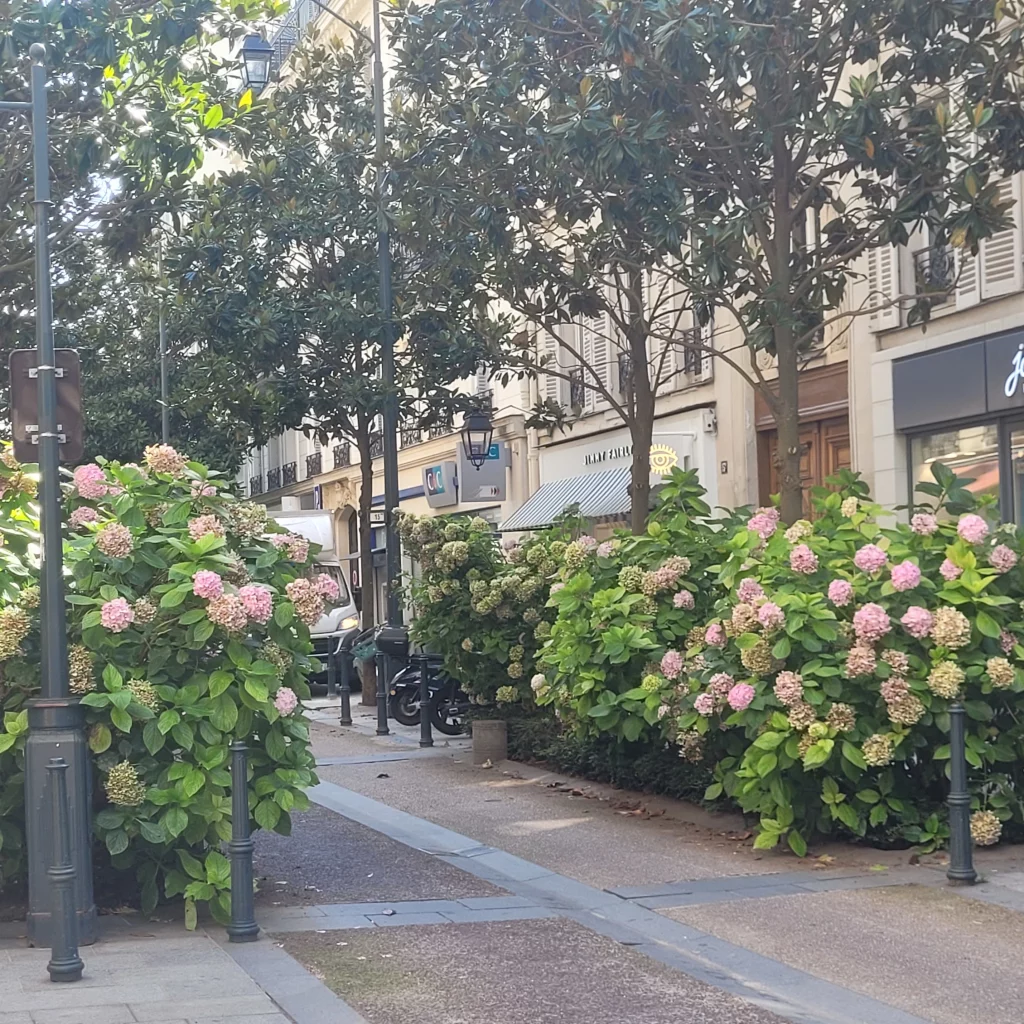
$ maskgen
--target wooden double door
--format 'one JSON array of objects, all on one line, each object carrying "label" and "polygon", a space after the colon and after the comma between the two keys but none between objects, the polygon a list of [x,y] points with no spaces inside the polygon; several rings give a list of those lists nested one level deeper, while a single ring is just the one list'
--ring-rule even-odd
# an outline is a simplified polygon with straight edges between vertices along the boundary
[{"label": "wooden double door", "polygon": [[[839,470],[851,466],[850,434],[848,417],[844,416],[807,422],[801,425],[800,438],[801,448],[801,481],[804,489],[803,500],[805,518],[811,518],[810,488],[824,484],[825,480]],[[759,431],[759,496],[762,504],[768,504],[770,495],[779,491],[779,477],[776,459],[778,436],[776,429]]]}]

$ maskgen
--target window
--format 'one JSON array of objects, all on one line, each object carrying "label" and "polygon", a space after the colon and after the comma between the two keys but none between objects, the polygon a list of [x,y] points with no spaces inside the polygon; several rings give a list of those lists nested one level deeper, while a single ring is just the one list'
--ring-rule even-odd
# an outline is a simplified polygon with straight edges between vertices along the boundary
[{"label": "window", "polygon": [[[967,488],[977,496],[992,495],[998,499],[1000,495],[999,450],[999,430],[996,424],[984,424],[913,437],[911,444],[911,455],[913,468],[912,485],[915,490],[918,483],[932,481],[931,464],[941,462],[961,477],[969,478],[973,481]],[[1024,456],[1024,434],[1021,439]]]}]

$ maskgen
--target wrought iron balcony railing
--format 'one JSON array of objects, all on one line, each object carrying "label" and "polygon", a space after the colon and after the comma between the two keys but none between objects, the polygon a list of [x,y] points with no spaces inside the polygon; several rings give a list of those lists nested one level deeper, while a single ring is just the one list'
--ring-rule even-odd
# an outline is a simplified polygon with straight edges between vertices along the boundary
[{"label": "wrought iron balcony railing", "polygon": [[382,457],[384,452],[383,433],[375,432],[370,435],[369,444],[369,449],[371,458],[375,458]]},{"label": "wrought iron balcony railing", "polygon": [[297,479],[297,463],[292,462],[282,466],[282,476],[283,486],[288,486],[295,483]]},{"label": "wrought iron balcony railing", "polygon": [[951,248],[931,246],[913,252],[913,256],[916,284],[919,293],[926,293],[932,306],[942,305],[949,300],[956,278],[954,254]]},{"label": "wrought iron balcony railing", "polygon": [[340,444],[333,447],[333,456],[334,468],[344,468],[351,466],[351,447],[347,444]]},{"label": "wrought iron balcony railing", "polygon": [[249,486],[249,490],[250,496],[255,496],[263,493],[264,487],[262,473],[254,476],[250,477]]},{"label": "wrought iron balcony railing", "polygon": [[268,470],[267,475],[267,487],[268,491],[272,491],[281,488],[281,469],[278,467]]},{"label": "wrought iron balcony railing", "polygon": [[586,391],[583,376],[584,372],[581,367],[574,367],[569,372],[569,397],[570,407],[575,410],[581,410],[584,404]]},{"label": "wrought iron balcony railing", "polygon": [[318,451],[306,456],[306,478],[318,476],[322,473],[322,452]]},{"label": "wrought iron balcony railing", "polygon": [[402,426],[400,433],[400,444],[403,449],[420,443],[422,438],[421,429],[417,426]]}]

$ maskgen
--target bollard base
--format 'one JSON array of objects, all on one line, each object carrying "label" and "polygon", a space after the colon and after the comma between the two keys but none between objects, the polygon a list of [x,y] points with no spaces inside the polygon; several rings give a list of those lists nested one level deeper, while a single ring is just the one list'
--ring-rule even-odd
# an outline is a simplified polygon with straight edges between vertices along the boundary
[{"label": "bollard base", "polygon": [[52,960],[48,963],[47,968],[51,982],[58,983],[76,982],[83,978],[84,963],[78,956],[58,961]]},{"label": "bollard base", "polygon": [[963,872],[947,871],[947,880],[949,885],[956,887],[971,886],[977,883],[978,878],[977,873],[973,870]]},{"label": "bollard base", "polygon": [[251,925],[239,927],[229,925],[226,929],[228,936],[230,942],[235,943],[255,942],[259,939],[260,929],[257,924],[253,923]]}]

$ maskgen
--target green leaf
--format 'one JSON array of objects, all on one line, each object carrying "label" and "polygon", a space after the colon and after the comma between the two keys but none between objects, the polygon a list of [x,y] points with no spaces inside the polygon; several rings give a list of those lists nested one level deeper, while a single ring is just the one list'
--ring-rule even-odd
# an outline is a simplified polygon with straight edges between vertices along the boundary
[{"label": "green leaf", "polygon": [[802,858],[807,855],[807,844],[800,832],[791,829],[787,835],[787,842],[793,853]]},{"label": "green leaf", "polygon": [[881,798],[879,793],[872,789],[863,789],[865,790],[858,791],[856,795],[857,799],[864,803],[871,805],[877,804]]},{"label": "green leaf", "polygon": [[162,827],[157,823],[149,821],[141,821],[139,824],[141,835],[147,841],[154,844],[162,844],[166,842],[167,837]]},{"label": "green leaf", "polygon": [[294,618],[294,608],[290,601],[282,601],[276,607],[274,613],[274,620],[278,626],[283,628],[288,626]]},{"label": "green leaf", "polygon": [[219,696],[229,688],[234,680],[233,674],[222,670],[214,671],[210,676],[208,684],[210,697],[215,698]]},{"label": "green leaf", "polygon": [[186,850],[180,849],[176,851],[179,861],[184,869],[191,878],[201,881],[205,881],[207,877],[206,871],[202,862]]},{"label": "green leaf", "polygon": [[122,853],[128,848],[129,842],[129,838],[126,832],[122,828],[108,833],[105,838],[105,842],[109,852],[112,856],[116,856]]},{"label": "green leaf", "polygon": [[867,764],[859,748],[848,741],[844,740],[842,744],[842,752],[845,759],[860,768],[867,769]]},{"label": "green leaf", "polygon": [[172,838],[177,838],[185,829],[188,825],[188,815],[185,810],[177,806],[173,806],[166,811],[161,819],[161,824],[168,835]]},{"label": "green leaf", "polygon": [[128,734],[131,730],[133,719],[127,712],[115,707],[111,709],[110,715],[113,725],[120,731]]},{"label": "green leaf", "polygon": [[786,735],[781,733],[769,731],[761,734],[754,742],[753,746],[761,750],[769,751],[773,750],[786,740]]},{"label": "green leaf", "polygon": [[246,692],[256,701],[260,703],[265,703],[269,698],[268,688],[263,684],[252,679],[247,679],[244,685]]},{"label": "green leaf", "polygon": [[160,730],[156,720],[151,720],[146,723],[143,732],[143,742],[150,755],[155,755],[158,751],[162,749],[165,743],[165,735]]},{"label": "green leaf", "polygon": [[195,931],[197,927],[197,913],[195,901],[190,897],[185,899],[185,926],[188,931]]},{"label": "green leaf", "polygon": [[194,796],[202,789],[205,784],[205,776],[202,771],[195,769],[191,769],[182,782],[183,789],[186,795],[190,798]]},{"label": "green leaf", "polygon": [[778,844],[780,836],[779,832],[772,832],[764,831],[756,836],[753,845],[753,849],[764,849],[762,850],[772,849]]},{"label": "green leaf", "polygon": [[998,638],[1001,633],[1001,629],[997,621],[988,613],[983,610],[978,610],[976,614],[976,623],[980,632],[984,635],[991,638]]},{"label": "green leaf", "polygon": [[180,715],[176,710],[168,709],[162,713],[157,721],[157,725],[161,733],[165,735],[179,723],[180,719]]},{"label": "green leaf", "polygon": [[775,644],[772,649],[772,654],[774,658],[781,660],[787,659],[791,652],[791,642],[789,636],[782,636]]},{"label": "green leaf", "polygon": [[121,689],[123,685],[123,676],[114,665],[108,663],[104,669],[102,675],[102,679],[108,690],[112,691]]},{"label": "green leaf", "polygon": [[93,753],[99,754],[104,752],[111,746],[112,740],[112,736],[108,727],[102,723],[97,723],[89,732],[88,746]]},{"label": "green leaf", "polygon": [[273,830],[276,826],[282,813],[280,807],[272,800],[268,799],[264,799],[257,804],[254,813],[254,817],[257,823],[263,828],[269,830]]}]

